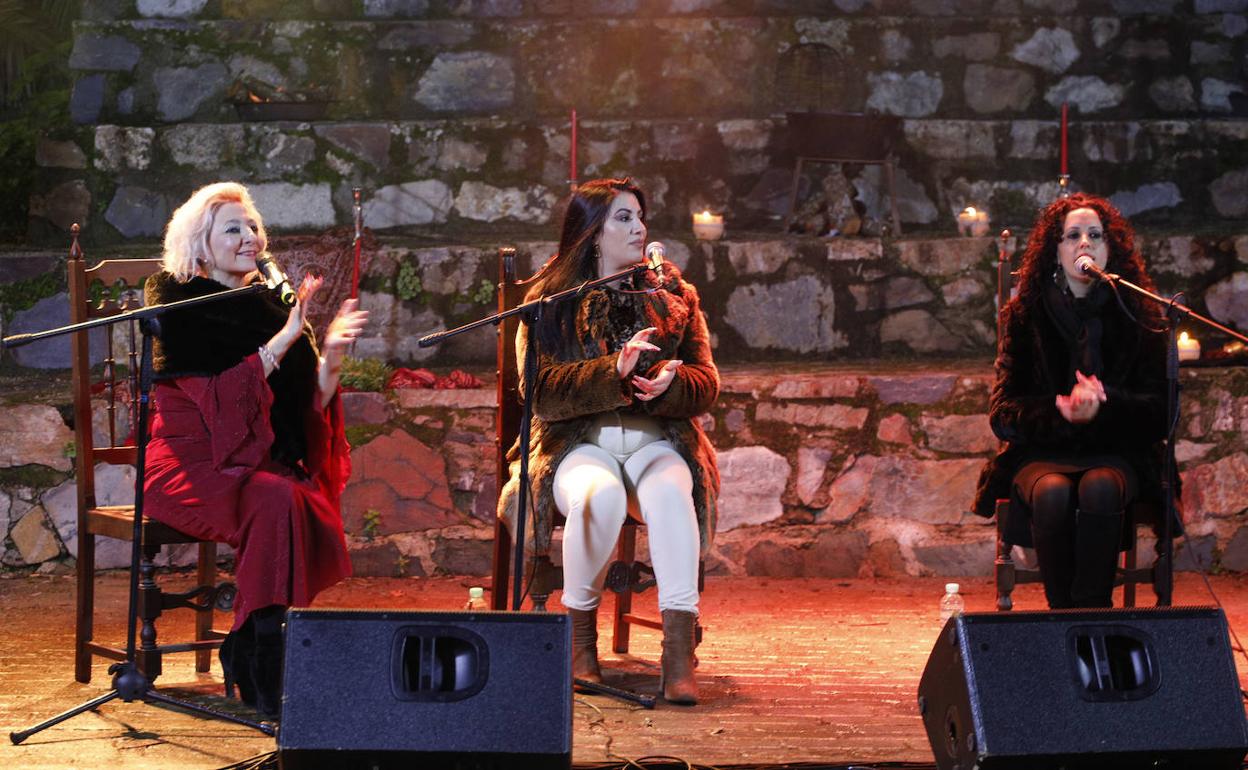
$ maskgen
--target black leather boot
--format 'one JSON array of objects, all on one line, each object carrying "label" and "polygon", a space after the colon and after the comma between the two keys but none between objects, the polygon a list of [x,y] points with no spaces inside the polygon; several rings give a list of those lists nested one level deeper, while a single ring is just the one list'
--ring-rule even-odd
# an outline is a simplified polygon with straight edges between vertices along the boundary
[{"label": "black leather boot", "polygon": [[224,675],[225,697],[235,697],[235,686],[241,700],[248,705],[254,706],[256,702],[255,684],[251,672],[255,641],[254,632],[254,624],[249,616],[238,630],[229,632],[219,648],[219,657]]},{"label": "black leather boot", "polygon": [[1073,607],[1072,586],[1074,575],[1075,550],[1074,535],[1070,529],[1045,529],[1032,525],[1032,535],[1037,561],[1040,570],[1046,598],[1050,608],[1057,609]]},{"label": "black leather boot", "polygon": [[1071,586],[1072,607],[1113,607],[1113,591],[1116,578],[1123,523],[1123,510],[1105,514],[1076,510],[1075,551],[1074,575]]},{"label": "black leather boot", "polygon": [[264,716],[274,719],[280,718],[282,694],[282,674],[284,653],[283,636],[283,624],[286,608],[277,604],[253,612],[250,617],[255,620],[255,645],[251,668],[251,673],[255,684],[256,708]]}]

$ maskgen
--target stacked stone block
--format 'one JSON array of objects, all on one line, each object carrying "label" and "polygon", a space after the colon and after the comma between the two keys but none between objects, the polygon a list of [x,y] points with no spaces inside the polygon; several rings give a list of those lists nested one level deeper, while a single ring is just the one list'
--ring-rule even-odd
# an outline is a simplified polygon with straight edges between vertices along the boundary
[{"label": "stacked stone block", "polygon": [[[47,171],[33,207],[36,231],[46,238],[80,220],[99,241],[154,237],[164,216],[196,185],[223,176],[263,185],[262,199],[277,227],[303,229],[350,222],[350,186],[366,187],[374,226],[479,232],[547,226],[568,186],[569,108],[581,114],[580,177],[633,172],[651,189],[655,222],[684,226],[691,210],[721,209],[733,227],[776,227],[787,208],[792,163],[786,111],[875,112],[903,119],[896,187],[904,226],[952,231],[952,215],[967,204],[990,208],[995,224],[1015,226],[1056,191],[1059,105],[1071,108],[1071,172],[1078,187],[1113,197],[1126,213],[1158,224],[1237,221],[1248,213],[1245,48],[1248,19],[1240,2],[1009,0],[848,0],[832,3],[667,0],[578,4],[541,0],[500,2],[134,3],[97,3],[76,30],[72,117],[81,128],[51,141],[40,159]],[[287,95],[328,99],[323,116],[306,122],[243,122],[232,102],[238,82],[264,82]],[[846,169],[871,219],[884,213],[878,166]]]}]

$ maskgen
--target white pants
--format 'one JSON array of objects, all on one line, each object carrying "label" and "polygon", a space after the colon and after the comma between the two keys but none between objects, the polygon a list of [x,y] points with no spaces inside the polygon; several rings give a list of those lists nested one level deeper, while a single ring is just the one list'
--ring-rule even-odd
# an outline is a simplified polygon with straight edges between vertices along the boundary
[{"label": "white pants", "polygon": [[662,435],[653,419],[611,412],[599,419],[587,436],[587,443],[577,445],[561,462],[554,476],[554,495],[557,508],[566,519],[563,543],[564,587],[561,602],[570,609],[589,610],[599,605],[606,572],[625,518],[633,508],[647,526],[650,555],[657,582],[659,608],[697,612],[698,600],[699,531],[692,496],[692,478],[687,463]]}]

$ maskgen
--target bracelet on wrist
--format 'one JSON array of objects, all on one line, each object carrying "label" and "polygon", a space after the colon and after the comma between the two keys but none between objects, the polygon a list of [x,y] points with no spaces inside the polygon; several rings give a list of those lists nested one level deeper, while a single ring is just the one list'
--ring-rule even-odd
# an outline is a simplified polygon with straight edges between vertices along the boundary
[{"label": "bracelet on wrist", "polygon": [[266,344],[261,344],[258,349],[258,352],[263,362],[267,364],[275,371],[281,368],[276,357]]}]

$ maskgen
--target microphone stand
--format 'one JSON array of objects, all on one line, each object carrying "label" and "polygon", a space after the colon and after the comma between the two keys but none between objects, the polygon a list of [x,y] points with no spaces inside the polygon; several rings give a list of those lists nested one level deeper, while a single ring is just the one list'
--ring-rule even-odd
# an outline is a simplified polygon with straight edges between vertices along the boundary
[{"label": "microphone stand", "polygon": [[108,671],[113,677],[110,691],[25,730],[10,732],[10,740],[15,746],[34,734],[119,697],[127,703],[137,700],[162,703],[196,713],[250,727],[270,736],[276,735],[272,723],[260,723],[199,704],[174,698],[155,690],[152,682],[138,666],[136,660],[136,629],[138,609],[138,582],[141,549],[149,395],[153,377],[152,362],[152,335],[159,335],[159,316],[166,312],[268,290],[263,284],[251,284],[239,288],[165,304],[147,306],[116,315],[87,321],[41,332],[15,335],[3,339],[3,347],[12,348],[48,338],[124,321],[137,320],[142,334],[136,438],[136,470],[127,625],[126,660],[109,665]]},{"label": "microphone stand", "polygon": [[1138,295],[1166,308],[1167,330],[1167,359],[1166,364],[1168,425],[1164,451],[1161,488],[1163,497],[1163,523],[1161,551],[1158,556],[1162,567],[1154,576],[1154,587],[1159,606],[1171,606],[1173,585],[1173,524],[1175,516],[1175,505],[1172,479],[1176,471],[1175,450],[1176,434],[1180,413],[1178,374],[1179,366],[1177,336],[1178,322],[1186,317],[1247,344],[1248,337],[1194,311],[1179,301],[1183,296],[1182,291],[1167,299],[1115,274],[1106,272],[1093,264],[1085,264],[1083,269],[1109,284],[1117,292],[1117,287],[1124,287]]},{"label": "microphone stand", "polygon": [[[520,462],[516,521],[514,527],[512,611],[520,611],[523,597],[522,586],[525,561],[525,540],[527,509],[530,483],[528,466],[531,437],[532,405],[537,376],[538,338],[533,332],[541,319],[545,308],[567,300],[579,298],[592,289],[624,280],[654,267],[644,262],[632,267],[517,306],[508,310],[485,317],[453,329],[424,336],[418,340],[418,346],[424,348],[439,344],[449,338],[486,325],[496,325],[513,316],[520,316],[527,331],[525,359],[523,363],[524,383],[519,440]],[[655,698],[618,689],[581,679],[575,679],[577,685],[589,690],[622,698],[650,708],[654,708]]]},{"label": "microphone stand", "polygon": [[362,251],[363,219],[361,199],[361,187],[352,187],[353,204],[354,235],[352,244],[353,260],[352,286],[350,298],[355,299],[359,297],[360,265]]}]

